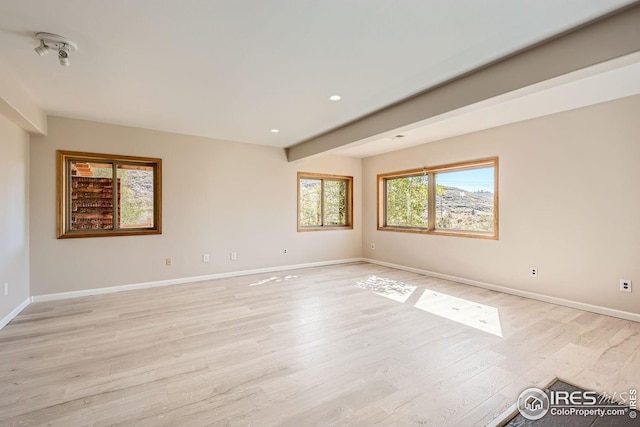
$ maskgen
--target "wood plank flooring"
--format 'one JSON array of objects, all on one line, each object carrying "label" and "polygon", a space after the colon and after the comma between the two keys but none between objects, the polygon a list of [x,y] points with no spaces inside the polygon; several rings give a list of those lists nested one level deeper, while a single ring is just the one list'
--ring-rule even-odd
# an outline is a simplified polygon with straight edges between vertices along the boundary
[{"label": "wood plank flooring", "polygon": [[0,332],[0,425],[106,426],[111,425],[170,426],[240,425],[263,426],[356,426],[391,425],[460,426],[485,425],[514,403],[522,389],[544,383],[556,376],[580,386],[610,393],[640,388],[640,324],[365,263],[352,264],[295,270],[182,285],[32,304]]}]

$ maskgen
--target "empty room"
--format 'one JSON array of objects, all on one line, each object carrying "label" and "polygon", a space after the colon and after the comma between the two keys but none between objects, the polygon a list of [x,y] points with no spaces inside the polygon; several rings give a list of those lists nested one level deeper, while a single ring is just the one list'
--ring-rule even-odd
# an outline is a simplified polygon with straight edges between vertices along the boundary
[{"label": "empty room", "polygon": [[640,2],[629,0],[518,1],[432,0],[276,0],[272,1],[32,0],[0,2],[0,426],[506,426],[636,426],[640,367]]}]

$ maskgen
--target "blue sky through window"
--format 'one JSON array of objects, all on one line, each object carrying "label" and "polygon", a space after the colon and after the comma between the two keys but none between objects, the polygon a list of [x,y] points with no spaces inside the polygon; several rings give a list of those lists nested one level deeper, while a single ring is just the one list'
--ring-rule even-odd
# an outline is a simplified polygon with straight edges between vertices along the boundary
[{"label": "blue sky through window", "polygon": [[488,167],[484,168],[438,173],[436,175],[436,184],[451,187],[459,188],[470,192],[485,191],[493,193],[494,189],[494,167]]}]

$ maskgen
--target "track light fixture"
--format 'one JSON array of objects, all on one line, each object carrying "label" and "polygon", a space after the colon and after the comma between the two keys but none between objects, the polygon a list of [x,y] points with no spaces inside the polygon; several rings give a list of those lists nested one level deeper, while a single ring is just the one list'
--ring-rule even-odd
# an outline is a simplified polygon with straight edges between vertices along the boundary
[{"label": "track light fixture", "polygon": [[64,45],[59,49],[58,54],[59,61],[62,66],[68,66],[70,65],[69,54],[69,49],[68,45]]},{"label": "track light fixture", "polygon": [[40,45],[34,49],[37,54],[44,57],[51,49],[58,50],[58,58],[61,66],[70,66],[70,54],[77,52],[77,45],[73,42],[61,36],[55,34],[40,32],[36,34],[35,38],[40,41]]},{"label": "track light fixture", "polygon": [[43,56],[49,53],[49,48],[45,43],[45,42],[41,40],[41,45],[35,48],[35,52],[40,56]]}]

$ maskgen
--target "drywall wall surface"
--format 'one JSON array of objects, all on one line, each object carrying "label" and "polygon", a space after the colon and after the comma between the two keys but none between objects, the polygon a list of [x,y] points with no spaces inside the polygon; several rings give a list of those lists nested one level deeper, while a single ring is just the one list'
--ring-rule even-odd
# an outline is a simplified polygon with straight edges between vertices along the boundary
[{"label": "drywall wall surface", "polygon": [[[274,147],[237,143],[65,118],[49,117],[48,136],[34,136],[31,143],[31,295],[39,295],[159,281],[278,266],[361,257],[361,160],[342,157],[322,157],[296,163],[288,163],[284,151]],[[65,150],[162,158],[163,164],[163,214],[162,235],[62,239],[56,239],[56,150]],[[354,177],[354,230],[297,232],[297,171],[350,175]],[[210,263],[201,262],[204,253],[210,254]],[[172,258],[172,266],[165,266],[165,258]],[[236,252],[237,260],[231,260],[230,252]]]},{"label": "drywall wall surface", "polygon": [[33,99],[25,88],[17,78],[0,64],[0,114],[20,128],[29,133],[46,134],[47,116],[45,112]]},{"label": "drywall wall surface", "polygon": [[[28,186],[29,172],[29,134],[0,114],[0,271],[0,319],[4,318],[22,304],[29,296],[29,222],[28,218],[29,190]],[[8,295],[4,295],[4,284],[8,284]]]},{"label": "drywall wall surface", "polygon": [[[363,160],[363,257],[560,298],[636,313],[640,313],[640,168],[640,120],[640,95],[614,101],[371,157]],[[383,173],[481,158],[499,156],[499,240],[492,240],[377,231],[376,176]],[[619,292],[619,279],[631,279],[635,288],[632,293]],[[529,276],[530,267],[538,268],[538,278]],[[370,248],[371,242],[376,244],[375,251]]]}]

